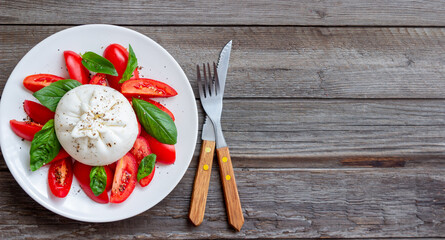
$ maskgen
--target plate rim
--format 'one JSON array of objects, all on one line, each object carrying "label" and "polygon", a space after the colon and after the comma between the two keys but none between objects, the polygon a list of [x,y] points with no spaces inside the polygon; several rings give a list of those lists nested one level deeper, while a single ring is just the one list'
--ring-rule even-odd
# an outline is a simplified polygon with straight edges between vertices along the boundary
[{"label": "plate rim", "polygon": [[[193,142],[194,143],[190,158],[184,168],[179,171],[180,178],[171,186],[173,186],[164,197],[154,202],[152,206],[140,208],[143,209],[136,213],[121,217],[121,216],[111,219],[102,218],[94,219],[87,217],[72,215],[51,204],[34,193],[30,187],[25,184],[24,179],[25,176],[21,176],[11,164],[6,160],[6,156],[2,154],[4,161],[15,180],[26,193],[35,201],[52,212],[70,219],[84,222],[101,223],[119,221],[133,217],[142,213],[157,205],[169,195],[177,186],[183,178],[189,167],[196,149],[196,144],[198,137],[198,131],[199,119],[196,102],[193,106],[193,112],[192,114],[196,120],[194,126]],[[55,32],[45,38],[31,48],[20,60],[15,66],[8,78],[2,92],[11,84],[10,78],[17,70],[17,68],[26,57],[29,54],[35,51],[48,40],[57,36],[56,35],[73,31],[91,28],[108,28],[113,30],[126,31],[138,35],[152,44],[162,51],[165,56],[170,60],[179,71],[183,78],[187,80],[186,89],[181,89],[181,91],[188,91],[195,100],[196,97],[191,86],[190,82],[182,68],[169,52],[158,43],[149,37],[135,30],[126,27],[109,24],[85,24],[82,25],[71,27]],[[4,98],[2,98],[0,102],[0,113],[4,111]],[[1,141],[2,137],[0,139],[0,145],[3,153],[4,145],[4,141]],[[0,127],[0,135],[3,136],[2,129]]]}]

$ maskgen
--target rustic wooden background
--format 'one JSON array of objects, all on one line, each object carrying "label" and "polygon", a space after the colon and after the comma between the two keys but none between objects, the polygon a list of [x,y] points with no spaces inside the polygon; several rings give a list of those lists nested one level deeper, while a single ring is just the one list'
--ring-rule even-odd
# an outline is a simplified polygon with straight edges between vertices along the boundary
[{"label": "rustic wooden background", "polygon": [[[47,210],[31,199],[17,184],[8,170],[4,161],[0,161],[0,238],[35,239],[75,238],[80,239],[189,238],[304,238],[308,237],[391,238],[445,237],[445,1],[360,0],[302,1],[264,0],[234,1],[128,1],[124,0],[98,1],[0,1],[0,86],[1,90],[14,67],[24,54],[37,43],[57,31],[80,24],[101,23],[123,25],[147,35],[168,50],[183,67],[197,95],[195,64],[215,60],[221,47],[231,38],[234,43],[226,89],[222,122],[231,151],[246,222],[241,232],[235,232],[228,226],[216,163],[212,176],[204,224],[194,228],[187,219],[190,198],[200,144],[198,140],[194,158],[184,178],[172,193],[158,205],[144,213],[124,221],[100,224],[82,223],[59,216]],[[201,125],[203,118],[202,110],[197,99]]]}]

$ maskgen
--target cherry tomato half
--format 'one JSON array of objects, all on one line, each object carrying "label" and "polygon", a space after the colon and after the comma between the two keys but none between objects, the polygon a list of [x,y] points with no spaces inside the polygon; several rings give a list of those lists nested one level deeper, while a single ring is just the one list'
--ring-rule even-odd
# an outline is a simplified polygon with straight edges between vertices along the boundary
[{"label": "cherry tomato half", "polygon": [[73,179],[73,175],[72,162],[71,158],[66,158],[51,163],[50,168],[48,174],[48,182],[50,189],[54,196],[61,198],[64,198],[69,193]]},{"label": "cherry tomato half", "polygon": [[154,176],[156,167],[154,167],[152,172],[150,173],[151,174],[143,178],[139,181],[140,185],[143,187],[147,186],[152,180]]},{"label": "cherry tomato half", "polygon": [[131,153],[127,153],[125,156],[118,160],[114,177],[110,198],[110,202],[115,203],[120,203],[126,200],[134,190],[136,184],[138,167],[136,161],[134,157]]},{"label": "cherry tomato half", "polygon": [[39,103],[33,101],[25,100],[24,103],[24,109],[28,116],[35,122],[41,124],[45,125],[44,124],[51,119],[55,119],[54,118],[55,113],[50,110],[46,107],[42,105]]},{"label": "cherry tomato half", "polygon": [[153,137],[148,134],[144,131],[142,131],[142,136],[146,138],[149,144],[150,149],[152,153],[156,154],[156,162],[158,162],[166,164],[172,164],[174,163],[176,159],[176,155],[175,146],[162,143],[157,140]]},{"label": "cherry tomato half", "polygon": [[148,141],[143,137],[142,136],[138,136],[130,152],[135,158],[138,165],[139,165],[143,158],[148,155],[152,153],[150,149]]},{"label": "cherry tomato half", "polygon": [[18,136],[28,141],[32,141],[32,138],[33,140],[35,134],[42,129],[43,125],[27,121],[24,121],[10,120],[10,125],[13,132]]},{"label": "cherry tomato half", "polygon": [[89,74],[89,70],[84,67],[82,63],[82,57],[78,54],[72,51],[64,51],[64,56],[69,75],[71,79],[79,81],[82,84],[86,84],[88,83],[90,79]]},{"label": "cherry tomato half", "polygon": [[[110,44],[104,51],[103,56],[113,64],[119,76],[115,76],[107,75],[107,78],[111,87],[119,91],[122,84],[119,83],[120,79],[121,81],[122,76],[126,69],[128,62],[129,54],[127,50],[122,46],[118,44]],[[138,68],[136,68],[131,79],[135,78],[139,78],[139,73]]]},{"label": "cherry tomato half", "polygon": [[[138,166],[139,166],[142,160],[145,156],[147,156],[152,153],[150,149],[149,144],[145,137],[139,136],[138,136],[134,144],[132,149],[130,151],[131,154],[133,154],[137,162]],[[139,181],[140,185],[143,187],[147,186],[151,181],[153,177],[154,173],[154,169],[153,172],[149,175],[140,180]]]},{"label": "cherry tomato half", "polygon": [[47,86],[56,81],[58,81],[64,79],[64,78],[55,75],[49,74],[36,74],[34,75],[30,75],[25,78],[23,82],[24,87],[29,90],[33,92],[35,92]]},{"label": "cherry tomato half", "polygon": [[168,97],[177,96],[177,91],[167,84],[162,82],[150,79],[144,78],[136,79],[126,81],[122,84],[121,91],[122,94],[127,97]]},{"label": "cherry tomato half", "polygon": [[73,170],[74,168],[74,175],[78,181],[81,187],[88,197],[90,197],[93,201],[104,204],[109,202],[109,199],[107,191],[111,189],[113,179],[113,175],[112,172],[108,166],[104,166],[105,172],[106,170],[107,179],[107,183],[104,192],[98,196],[95,196],[91,189],[90,184],[90,174],[92,167],[84,164],[77,161],[76,162],[75,160]]},{"label": "cherry tomato half", "polygon": [[98,73],[94,75],[89,82],[89,84],[97,85],[108,86],[107,82],[106,75],[101,73]]}]

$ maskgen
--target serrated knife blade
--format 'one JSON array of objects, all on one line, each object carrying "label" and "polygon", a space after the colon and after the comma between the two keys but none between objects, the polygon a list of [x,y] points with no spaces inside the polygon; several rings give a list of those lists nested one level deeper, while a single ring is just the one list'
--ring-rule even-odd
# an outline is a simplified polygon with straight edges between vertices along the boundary
[{"label": "serrated knife blade", "polygon": [[218,78],[220,85],[221,93],[223,94],[224,93],[226,78],[228,70],[230,56],[232,45],[232,40],[230,40],[223,48],[220,53],[217,66]]}]

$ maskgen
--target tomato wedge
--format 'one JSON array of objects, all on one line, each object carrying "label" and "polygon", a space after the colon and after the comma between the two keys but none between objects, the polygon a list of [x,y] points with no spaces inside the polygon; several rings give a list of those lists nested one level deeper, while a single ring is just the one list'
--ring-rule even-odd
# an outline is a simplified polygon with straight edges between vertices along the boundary
[{"label": "tomato wedge", "polygon": [[118,160],[114,177],[110,198],[110,202],[115,203],[120,203],[126,200],[134,190],[136,184],[138,167],[136,161],[134,157],[131,153],[127,153],[125,156]]},{"label": "tomato wedge", "polygon": [[78,181],[81,187],[88,197],[90,197],[93,201],[104,204],[109,202],[109,199],[107,191],[111,189],[113,178],[112,172],[108,166],[104,166],[107,176],[107,182],[106,187],[104,192],[98,196],[95,196],[91,189],[90,184],[90,172],[92,168],[92,167],[84,164],[77,161],[76,162],[75,160],[73,170],[74,168],[74,175]]},{"label": "tomato wedge", "polygon": [[138,79],[134,79],[126,81],[122,84],[121,88],[121,92],[124,96],[129,97],[168,97],[177,96],[177,91],[167,84],[162,82],[146,78],[140,78]]},{"label": "tomato wedge", "polygon": [[143,187],[147,186],[152,180],[154,176],[156,167],[154,167],[152,172],[150,173],[151,174],[143,178],[139,181],[140,185]]},{"label": "tomato wedge", "polygon": [[[107,78],[111,87],[119,91],[122,84],[119,83],[120,79],[121,81],[122,76],[126,69],[128,62],[129,54],[127,50],[122,46],[118,44],[110,44],[104,51],[103,56],[113,64],[119,76],[115,76],[107,75]],[[131,79],[135,78],[135,77],[139,78],[139,73],[138,68],[136,68]]]},{"label": "tomato wedge", "polygon": [[28,141],[32,141],[32,138],[33,140],[35,134],[42,129],[43,125],[27,121],[24,121],[10,120],[10,125],[13,132],[18,136]]},{"label": "tomato wedge", "polygon": [[30,75],[25,78],[23,82],[24,87],[29,90],[33,92],[35,92],[47,86],[56,81],[58,81],[64,79],[64,78],[55,75],[49,74],[36,74],[34,75]]},{"label": "tomato wedge", "polygon": [[51,163],[48,174],[48,181],[50,189],[54,196],[61,198],[66,197],[70,190],[73,178],[72,162],[71,158],[66,158]]},{"label": "tomato wedge", "polygon": [[152,153],[150,149],[148,141],[143,137],[142,136],[138,136],[130,152],[135,158],[138,165],[139,165],[143,158],[148,155]]},{"label": "tomato wedge", "polygon": [[152,153],[156,154],[156,162],[158,162],[166,164],[172,164],[174,163],[176,159],[176,155],[175,146],[162,143],[157,140],[144,131],[142,131],[142,136],[146,138],[149,144],[150,149]]},{"label": "tomato wedge", "polygon": [[89,70],[84,67],[82,63],[82,57],[78,54],[72,51],[64,51],[64,55],[65,61],[68,71],[70,78],[78,81],[82,84],[86,84],[90,81],[89,73],[90,75]]},{"label": "tomato wedge", "polygon": [[94,75],[89,82],[89,84],[97,85],[108,86],[106,78],[106,75],[101,73],[98,73]]},{"label": "tomato wedge", "polygon": [[33,101],[25,100],[24,103],[24,109],[28,116],[35,122],[44,125],[45,123],[51,119],[55,119],[54,118],[55,113],[50,110],[46,107],[42,105],[39,103]]},{"label": "tomato wedge", "polygon": [[[130,152],[135,158],[138,165],[139,166],[142,160],[145,156],[147,156],[152,153],[150,149],[149,144],[145,137],[139,136],[138,136],[135,142],[133,147],[130,151]],[[154,169],[153,172],[149,175],[139,180],[140,185],[143,187],[147,186],[151,181],[153,177],[154,173]]]}]

